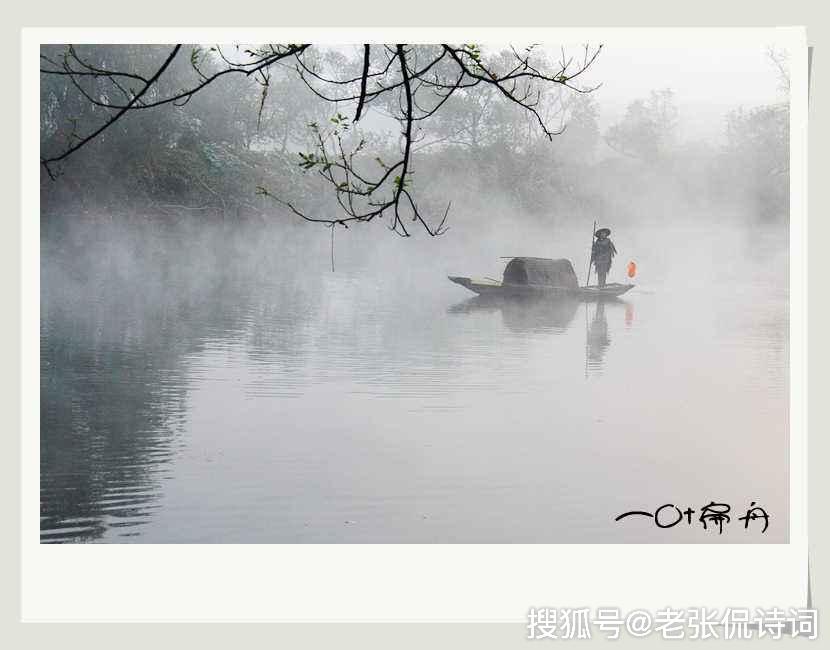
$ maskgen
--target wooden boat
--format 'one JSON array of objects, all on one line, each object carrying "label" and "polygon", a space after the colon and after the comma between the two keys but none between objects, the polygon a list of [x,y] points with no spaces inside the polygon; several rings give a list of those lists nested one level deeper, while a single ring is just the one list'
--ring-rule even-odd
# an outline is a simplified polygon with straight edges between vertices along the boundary
[{"label": "wooden boat", "polygon": [[630,284],[608,283],[603,287],[594,285],[572,288],[530,284],[522,285],[499,282],[488,279],[478,279],[466,277],[448,276],[448,279],[482,296],[521,296],[536,295],[571,296],[583,299],[592,299],[604,297],[617,297],[625,293],[636,285]]},{"label": "wooden boat", "polygon": [[449,280],[483,296],[493,297],[497,296],[508,297],[532,296],[573,297],[583,300],[618,297],[633,288],[634,284],[609,283],[602,287],[596,285],[586,286],[579,286],[572,264],[569,260],[525,257],[517,257],[510,260],[505,268],[501,282],[490,278],[477,279],[468,277],[448,276]]}]

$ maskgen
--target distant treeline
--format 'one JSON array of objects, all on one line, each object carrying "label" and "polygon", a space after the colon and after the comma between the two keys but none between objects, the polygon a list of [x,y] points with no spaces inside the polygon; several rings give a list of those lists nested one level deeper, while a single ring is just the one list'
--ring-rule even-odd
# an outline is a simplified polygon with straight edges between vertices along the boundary
[{"label": "distant treeline", "polygon": [[[474,227],[494,210],[511,211],[517,219],[554,220],[571,215],[624,218],[671,216],[679,210],[691,214],[726,208],[749,220],[787,220],[789,196],[789,101],[769,105],[737,108],[723,117],[723,138],[717,143],[683,140],[678,136],[683,116],[672,90],[658,90],[630,104],[619,122],[601,130],[599,95],[553,88],[541,95],[540,104],[565,130],[548,141],[528,114],[501,100],[493,90],[477,87],[459,91],[422,126],[413,152],[413,184],[425,202],[439,207],[452,200],[451,227]],[[41,174],[42,219],[76,216],[177,219],[182,213],[210,220],[259,219],[299,221],[280,205],[257,193],[258,186],[302,206],[305,212],[336,216],[330,189],[312,172],[303,171],[301,154],[314,150],[313,124],[327,124],[335,111],[354,111],[354,106],[334,106],[314,95],[290,65],[272,70],[267,97],[257,80],[243,75],[227,75],[184,104],[134,111],[59,166],[56,180]],[[112,92],[110,85],[90,74],[81,84],[63,75],[43,75],[41,82],[41,154],[58,151],[100,123],[108,110],[92,101]],[[142,75],[153,69],[168,47],[153,45],[77,46],[83,60],[103,69],[133,70]],[[348,134],[381,162],[400,146],[396,122],[384,117],[383,106]],[[360,65],[335,49],[317,54],[320,68],[334,71],[351,70]],[[189,61],[182,59],[162,82],[167,90],[189,85],[195,72]],[[43,46],[42,55],[58,63],[67,51],[65,46]],[[783,66],[770,66],[770,75],[787,84]],[[212,65],[209,57],[201,63],[203,71]]]}]

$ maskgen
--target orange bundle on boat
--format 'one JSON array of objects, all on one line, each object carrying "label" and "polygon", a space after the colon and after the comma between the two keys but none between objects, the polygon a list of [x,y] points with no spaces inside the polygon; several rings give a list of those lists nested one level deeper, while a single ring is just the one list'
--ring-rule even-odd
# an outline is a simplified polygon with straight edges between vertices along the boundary
[{"label": "orange bundle on boat", "polygon": [[628,263],[627,270],[627,274],[629,278],[634,278],[636,274],[637,266],[636,268],[636,264],[633,260]]}]

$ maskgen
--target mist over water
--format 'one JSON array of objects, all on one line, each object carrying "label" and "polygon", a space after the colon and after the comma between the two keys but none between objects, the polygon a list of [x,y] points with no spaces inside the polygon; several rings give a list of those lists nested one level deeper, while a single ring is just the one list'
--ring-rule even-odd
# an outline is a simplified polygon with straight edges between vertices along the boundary
[{"label": "mist over water", "polygon": [[[638,262],[637,288],[614,302],[483,303],[446,279],[447,274],[500,277],[506,255],[569,257],[584,282],[591,227],[583,218],[511,227],[513,215],[497,212],[480,228],[459,228],[442,237],[401,239],[384,232],[381,223],[335,233],[335,272],[331,272],[329,229],[279,223],[129,220],[99,215],[93,220],[42,221],[41,332],[41,539],[45,542],[786,542],[788,525],[788,245],[786,225],[750,225],[727,214],[684,214],[679,218],[606,219],[619,252],[608,281],[622,281],[627,260]],[[734,519],[721,536],[697,524],[661,529],[642,517],[613,522],[622,511],[653,510],[667,502],[698,510],[711,501],[730,503]],[[766,534],[737,521],[754,500],[771,515]]]},{"label": "mist over water", "polygon": [[[790,82],[787,51],[765,44],[625,46],[610,44],[314,45],[44,45],[41,49],[41,446],[41,541],[46,542],[310,542],[780,543],[788,541],[788,251]],[[483,301],[447,279],[447,275],[500,278],[508,257],[568,258],[585,285],[594,223],[611,228],[618,254],[607,281],[624,283],[628,261],[637,262],[636,287],[617,301]],[[655,511],[665,503],[696,512],[692,519],[664,529],[642,515],[614,521],[624,511]],[[720,534],[697,519],[710,502],[729,504],[731,520]],[[769,513],[769,529],[738,519],[754,504]],[[153,79],[140,99],[131,84]],[[329,229],[301,218],[330,221]]]}]

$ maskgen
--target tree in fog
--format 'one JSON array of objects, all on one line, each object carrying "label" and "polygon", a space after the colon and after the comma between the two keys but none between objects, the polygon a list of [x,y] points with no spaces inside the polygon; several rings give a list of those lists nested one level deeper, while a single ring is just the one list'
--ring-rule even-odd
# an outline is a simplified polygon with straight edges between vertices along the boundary
[{"label": "tree in fog", "polygon": [[786,55],[770,49],[768,56],[779,78],[779,90],[782,100],[771,104],[747,108],[742,107],[729,112],[726,117],[726,140],[723,159],[724,175],[731,185],[732,191],[750,197],[762,215],[769,217],[786,211],[789,203],[789,153],[790,123],[789,93],[790,81]]},{"label": "tree in fog", "polygon": [[[525,150],[539,139],[546,139],[547,132],[539,129],[536,122],[537,116],[526,112],[514,110],[510,104],[504,102],[498,89],[494,87],[459,88],[432,120],[430,128],[435,137],[434,142],[462,146],[479,153],[486,148],[497,146],[504,151],[513,152]],[[566,88],[560,84],[549,84],[539,87],[536,102],[538,114],[546,124],[556,125],[558,135],[565,131],[565,118],[569,102],[590,92],[596,88]],[[497,69],[509,66],[514,56],[511,50],[503,50],[486,57],[485,62],[488,68]],[[528,54],[530,63],[538,68],[550,68],[554,65],[543,51],[536,52],[534,47]]]},{"label": "tree in fog", "polygon": [[[310,221],[343,226],[387,217],[391,230],[406,237],[412,224],[420,224],[431,236],[444,232],[449,205],[443,210],[431,203],[425,211],[416,194],[414,171],[418,145],[424,141],[425,127],[453,99],[477,100],[476,93],[487,95],[486,105],[500,103],[524,115],[548,141],[561,132],[562,124],[551,122],[541,98],[551,85],[574,92],[585,92],[578,78],[590,67],[602,48],[585,48],[580,57],[566,57],[544,68],[534,57],[534,46],[486,57],[477,45],[365,45],[359,60],[330,60],[307,44],[267,45],[248,48],[194,47],[151,48],[155,65],[147,65],[140,48],[68,48],[60,53],[49,51],[42,53],[42,74],[49,80],[42,98],[44,129],[41,163],[48,176],[54,177],[68,158],[93,142],[130,134],[128,115],[148,115],[149,139],[141,127],[130,133],[138,139],[131,151],[144,150],[148,141],[165,152],[189,150],[194,130],[215,134],[214,147],[196,152],[172,173],[184,187],[201,187],[208,198],[226,205],[228,188],[223,186],[228,169],[249,174],[254,161],[235,155],[239,149],[252,149],[262,127],[279,125],[281,114],[267,103],[274,91],[293,95],[291,85],[279,72],[288,68],[318,98],[337,107],[329,120],[311,119],[308,124],[313,144],[299,152],[301,169],[315,174],[332,188],[338,213],[323,215],[280,190],[261,183],[259,194],[273,198],[297,216]],[[400,143],[394,150],[384,149],[385,159],[371,148],[372,141],[355,127],[370,107],[384,107],[400,127]],[[201,116],[189,114],[186,119],[157,119],[161,108],[181,108],[218,88],[226,90],[222,101],[226,113],[204,130]],[[252,112],[244,85],[257,85],[258,104]],[[284,153],[291,136],[285,133],[269,139],[280,142]],[[218,173],[210,175],[194,173],[205,165]],[[159,179],[155,169],[149,169],[149,177]]]},{"label": "tree in fog", "polygon": [[656,163],[675,145],[675,135],[678,122],[678,111],[675,104],[673,91],[668,88],[658,91],[652,91],[647,99],[639,99],[629,104],[622,120],[609,128],[605,136],[606,143],[618,153],[650,163]]},{"label": "tree in fog", "polygon": [[[500,99],[498,92],[492,89],[476,89],[456,92],[432,121],[421,149],[433,151],[440,150],[441,167],[480,179],[481,190],[509,198],[518,211],[540,216],[549,215],[562,197],[572,197],[578,192],[576,176],[583,171],[583,165],[592,159],[599,135],[599,108],[590,87],[576,91],[558,86],[543,87],[538,100],[538,110],[546,122],[557,126],[556,146],[551,147],[548,139],[535,123],[531,115],[515,110]],[[508,50],[492,55],[495,61],[508,59],[511,55]],[[539,52],[537,66],[551,66],[543,52]]]}]

